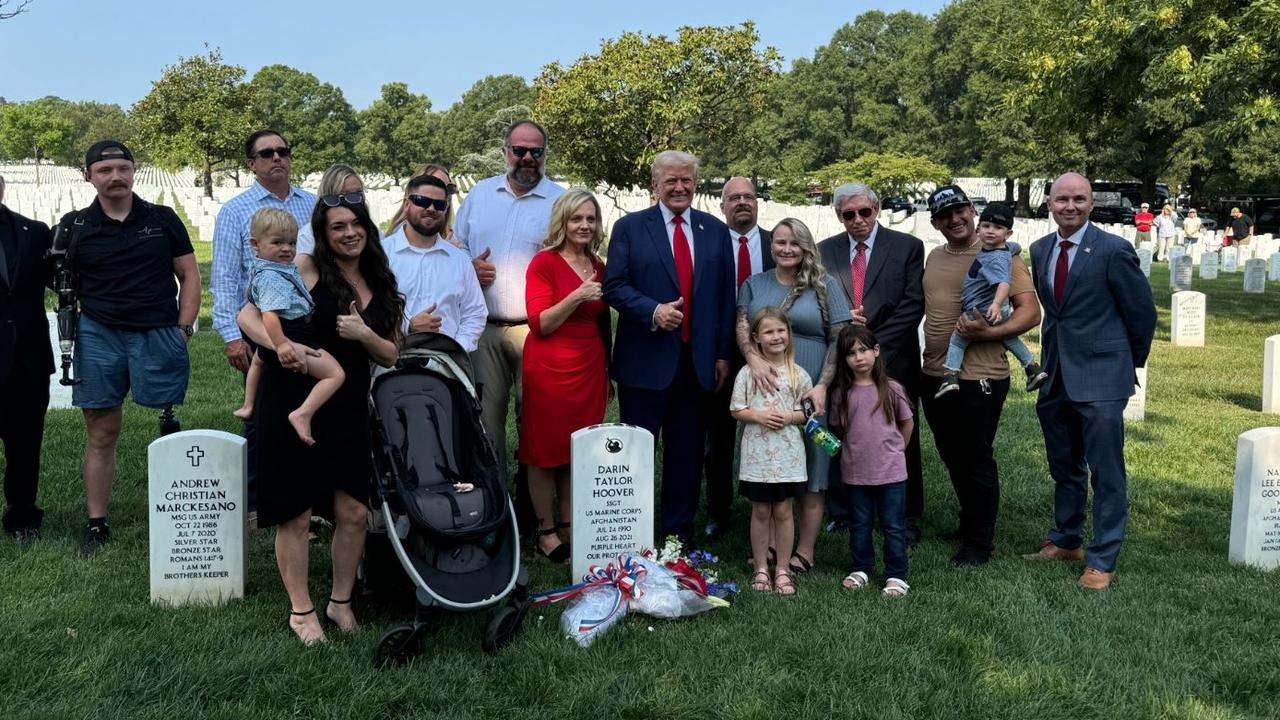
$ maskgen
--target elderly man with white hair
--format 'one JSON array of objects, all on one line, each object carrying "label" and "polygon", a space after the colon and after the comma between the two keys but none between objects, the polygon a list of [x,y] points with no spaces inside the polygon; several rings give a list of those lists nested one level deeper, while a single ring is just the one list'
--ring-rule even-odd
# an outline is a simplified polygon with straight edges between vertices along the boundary
[{"label": "elderly man with white hair", "polygon": [[621,422],[641,426],[663,439],[661,526],[663,536],[673,534],[690,543],[700,491],[708,396],[728,380],[735,314],[734,264],[727,225],[712,216],[691,208],[697,181],[698,159],[687,153],[671,150],[657,154],[652,167],[652,187],[659,200],[654,207],[625,216],[614,225],[604,279],[604,299],[619,313],[612,367],[617,381]]}]

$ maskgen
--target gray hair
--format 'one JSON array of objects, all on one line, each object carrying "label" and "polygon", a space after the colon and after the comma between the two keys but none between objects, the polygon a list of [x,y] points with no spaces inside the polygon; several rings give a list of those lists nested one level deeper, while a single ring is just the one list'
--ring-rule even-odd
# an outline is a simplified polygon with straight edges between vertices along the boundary
[{"label": "gray hair", "polygon": [[854,197],[865,196],[871,204],[879,207],[880,201],[875,191],[865,184],[859,183],[846,183],[839,186],[834,190],[832,204],[837,213],[847,199]]},{"label": "gray hair", "polygon": [[677,150],[667,150],[659,153],[655,156],[652,166],[652,178],[655,182],[659,178],[661,171],[667,168],[692,168],[696,177],[700,163],[699,158],[689,153]]}]

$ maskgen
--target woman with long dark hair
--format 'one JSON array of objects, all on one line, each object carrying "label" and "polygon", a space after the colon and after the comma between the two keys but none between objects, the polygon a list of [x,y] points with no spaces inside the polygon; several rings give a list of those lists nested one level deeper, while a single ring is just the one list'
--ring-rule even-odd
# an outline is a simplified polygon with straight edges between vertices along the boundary
[{"label": "woman with long dark hair", "polygon": [[[287,626],[307,645],[326,639],[308,589],[309,519],[314,514],[330,517],[336,522],[332,542],[333,584],[324,616],[343,631],[354,632],[357,624],[350,605],[357,564],[364,547],[367,493],[370,485],[372,440],[367,415],[372,361],[387,367],[397,360],[403,301],[377,238],[377,230],[364,203],[342,196],[318,201],[310,225],[317,240],[314,256],[298,255],[297,266],[316,306],[311,319],[314,338],[287,337],[325,349],[336,358],[347,376],[342,388],[317,412],[313,425],[314,446],[304,445],[291,430],[286,416],[315,381],[304,374],[307,356],[286,342],[274,354],[262,348],[264,367],[254,419],[258,443],[257,461],[259,526],[276,526],[275,548],[278,567],[292,606]],[[241,319],[246,333],[257,340],[254,321]]]}]

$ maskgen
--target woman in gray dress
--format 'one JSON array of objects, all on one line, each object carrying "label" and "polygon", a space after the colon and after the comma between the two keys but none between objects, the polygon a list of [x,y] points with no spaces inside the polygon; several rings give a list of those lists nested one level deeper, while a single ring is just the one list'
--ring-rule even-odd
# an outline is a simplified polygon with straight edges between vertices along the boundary
[{"label": "woman in gray dress", "polygon": [[[786,313],[792,327],[792,340],[796,361],[813,380],[814,388],[808,395],[821,415],[824,408],[827,386],[835,370],[835,340],[841,328],[850,322],[850,309],[844,294],[822,267],[812,233],[799,219],[785,218],[774,228],[770,249],[776,268],[749,277],[738,292],[736,340],[751,371],[757,389],[770,392],[774,387],[774,369],[757,352],[750,340],[749,328],[751,318],[764,307],[778,307]],[[812,568],[816,538],[822,521],[830,458],[805,435],[808,482],[801,504],[798,540],[788,564],[793,573],[803,573]]]}]

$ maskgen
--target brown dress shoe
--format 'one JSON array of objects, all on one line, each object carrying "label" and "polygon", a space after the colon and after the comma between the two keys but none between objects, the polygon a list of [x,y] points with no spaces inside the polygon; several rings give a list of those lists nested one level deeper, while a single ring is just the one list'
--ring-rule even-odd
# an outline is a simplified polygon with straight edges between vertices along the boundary
[{"label": "brown dress shoe", "polygon": [[1048,560],[1081,561],[1084,559],[1084,552],[1083,548],[1068,549],[1058,546],[1049,540],[1045,540],[1039,552],[1023,555],[1023,559],[1028,560]]},{"label": "brown dress shoe", "polygon": [[1080,586],[1088,589],[1100,591],[1108,589],[1114,578],[1115,573],[1101,571],[1092,567],[1087,567],[1078,582]]}]

